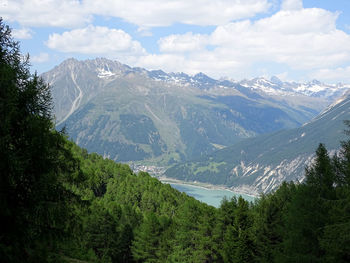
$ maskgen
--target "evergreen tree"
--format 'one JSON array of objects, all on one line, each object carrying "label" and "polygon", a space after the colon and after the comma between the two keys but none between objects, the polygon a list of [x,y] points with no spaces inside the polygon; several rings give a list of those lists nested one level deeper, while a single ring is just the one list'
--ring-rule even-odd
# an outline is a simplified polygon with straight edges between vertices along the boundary
[{"label": "evergreen tree", "polygon": [[316,152],[316,158],[314,164],[306,169],[306,182],[298,187],[288,210],[286,222],[286,234],[284,242],[284,254],[280,260],[288,262],[319,262],[324,258],[325,252],[321,247],[319,242],[320,238],[323,234],[324,229],[330,222],[330,201],[335,199],[335,191],[334,187],[335,181],[335,177],[334,168],[324,145],[320,144]]},{"label": "evergreen tree", "polygon": [[119,241],[118,223],[112,215],[102,206],[97,199],[92,206],[91,211],[89,217],[87,217],[87,221],[85,229],[86,235],[87,246],[93,249],[98,258],[103,262],[120,262],[116,260],[120,257],[119,244],[118,239]]},{"label": "evergreen tree", "polygon": [[237,208],[235,212],[235,219],[233,227],[233,234],[236,241],[234,252],[234,262],[254,262],[254,257],[255,251],[254,244],[252,236],[251,228],[253,223],[252,218],[250,211],[249,203],[240,196],[238,200]]},{"label": "evergreen tree", "polygon": [[312,189],[316,192],[318,192],[318,196],[325,199],[334,199],[335,195],[334,186],[336,177],[335,176],[335,169],[328,154],[327,150],[323,144],[320,144],[316,152],[316,157],[315,162],[311,166],[306,168],[305,176],[306,178],[306,185]]},{"label": "evergreen tree", "polygon": [[275,192],[265,195],[260,196],[253,209],[254,211],[254,230],[255,242],[257,250],[257,262],[277,262],[276,259],[282,252],[282,245],[285,228],[285,215],[289,206],[290,206],[291,199],[294,194],[296,187],[293,182],[287,183],[284,182]]},{"label": "evergreen tree", "polygon": [[23,57],[20,53],[19,44],[12,39],[10,29],[0,20],[0,117],[1,121],[0,130],[0,196],[1,229],[0,236],[0,258],[5,262],[38,262],[42,261],[46,262],[50,251],[54,252],[57,238],[63,235],[67,226],[66,222],[72,215],[67,201],[72,199],[74,195],[64,187],[66,183],[73,183],[79,174],[78,169],[78,164],[74,159],[63,135],[54,130],[51,113],[52,107],[49,86],[35,74],[30,74],[28,57]]},{"label": "evergreen tree", "polygon": [[161,233],[161,229],[159,221],[157,217],[154,213],[147,213],[144,218],[143,222],[137,230],[135,234],[135,239],[132,246],[132,253],[134,258],[139,262],[158,262],[157,252],[159,245],[159,241]]},{"label": "evergreen tree", "polygon": [[[321,247],[325,252],[325,262],[350,262],[350,184],[350,140],[341,142],[342,147],[338,155],[335,155],[333,159],[333,164],[335,172],[335,181],[333,185],[336,197],[331,200],[327,200],[327,204],[330,210],[329,215],[329,223],[324,228],[323,234],[320,238],[320,243]],[[344,121],[348,128],[350,127],[350,121]],[[345,130],[346,134],[350,136],[350,130]]]},{"label": "evergreen tree", "polygon": [[221,228],[223,228],[222,251],[221,251],[224,262],[254,262],[255,247],[253,238],[252,237],[252,231],[253,219],[249,203],[240,196],[238,199],[234,197],[231,201],[223,200],[220,209],[219,217]]},{"label": "evergreen tree", "polygon": [[235,218],[235,213],[237,209],[238,204],[237,203],[237,198],[233,197],[231,200],[223,199],[220,206],[218,214],[218,221],[216,229],[216,233],[218,242],[223,245],[220,248],[220,252],[222,256],[222,262],[233,262],[234,258],[234,247],[236,243],[234,230]]},{"label": "evergreen tree", "polygon": [[178,212],[174,220],[176,230],[174,239],[172,242],[173,249],[174,251],[171,256],[170,261],[173,262],[206,262],[206,254],[200,247],[200,242],[201,236],[200,231],[203,215],[203,211],[204,211],[197,201],[193,199],[187,199],[179,208]]}]

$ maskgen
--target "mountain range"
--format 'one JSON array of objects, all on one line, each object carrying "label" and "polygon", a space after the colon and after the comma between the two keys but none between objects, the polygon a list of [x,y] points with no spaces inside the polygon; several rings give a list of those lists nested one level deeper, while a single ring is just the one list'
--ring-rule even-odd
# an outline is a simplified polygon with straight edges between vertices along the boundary
[{"label": "mountain range", "polygon": [[165,173],[167,177],[172,177],[183,180],[197,181],[228,186],[234,191],[252,194],[257,194],[263,192],[267,193],[275,189],[284,181],[298,181],[300,182],[304,180],[304,169],[313,160],[315,151],[320,143],[324,143],[332,156],[340,147],[340,141],[345,139],[344,131],[347,127],[342,123],[346,120],[350,120],[350,94],[349,92],[324,110],[320,115],[298,128],[280,131],[272,134],[264,135],[244,140],[236,144],[194,161],[174,166],[168,169]]},{"label": "mountain range", "polygon": [[[328,105],[348,90],[350,86],[342,84],[331,85],[322,83],[315,80],[308,83],[284,82],[275,77],[270,79],[258,78],[250,80],[236,81],[228,79],[214,79],[202,73],[191,76],[184,73],[167,73],[161,70],[148,70],[141,68],[133,68],[118,62],[102,58],[80,61],[70,58],[41,76],[51,85],[57,129],[65,127],[68,134],[77,144],[87,149],[119,162],[127,162],[134,165],[151,165],[167,167],[194,159],[206,158],[218,150],[223,149],[223,153],[229,154],[232,145],[243,145],[248,142],[243,140],[265,134],[267,140],[273,132],[296,128],[313,119]],[[196,173],[202,176],[175,175],[174,171],[184,166],[179,165],[168,170],[166,175],[189,180],[196,180],[231,185],[237,180],[217,179],[215,174]],[[259,191],[263,188],[270,189],[272,187],[252,186],[249,191]],[[216,161],[213,161],[216,170],[221,171]],[[243,181],[248,183],[253,182],[249,179]],[[236,177],[242,177],[239,172]],[[247,184],[241,184],[240,188]]]}]

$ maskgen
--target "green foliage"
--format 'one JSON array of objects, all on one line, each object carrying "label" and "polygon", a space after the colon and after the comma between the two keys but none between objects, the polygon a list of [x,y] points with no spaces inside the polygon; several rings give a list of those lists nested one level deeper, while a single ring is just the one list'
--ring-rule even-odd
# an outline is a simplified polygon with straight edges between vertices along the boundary
[{"label": "green foliage", "polygon": [[350,262],[350,141],[343,142],[341,151],[331,159],[322,143],[317,150],[315,162],[306,169],[306,181],[300,184],[284,183],[273,193],[263,195],[254,203],[249,203],[242,198],[224,199],[219,209],[204,204],[162,183],[143,172],[136,174],[125,164],[119,164],[87,151],[66,140],[64,133],[53,130],[49,87],[38,77],[29,73],[28,60],[21,60],[18,44],[11,39],[9,29],[0,21],[0,115],[2,122],[0,129],[0,166],[1,170],[0,185],[1,194],[0,205],[1,220],[0,243],[0,259],[6,262],[199,262]]},{"label": "green foliage", "polygon": [[292,183],[284,183],[273,193],[266,195],[261,195],[257,201],[253,209],[254,215],[254,233],[257,251],[257,257],[260,262],[272,262],[276,261],[276,257],[281,254],[282,249],[281,244],[283,240],[283,235],[286,227],[285,222],[285,215],[288,210],[288,207],[294,194],[296,188],[295,184],[291,182]]},{"label": "green foliage", "polygon": [[175,234],[175,238],[172,242],[174,252],[171,256],[171,262],[214,262],[217,253],[215,244],[212,239],[212,237],[215,225],[215,212],[212,207],[200,206],[195,202],[193,200],[189,199],[179,207],[179,212],[175,219],[175,226],[176,230]]},{"label": "green foliage", "polygon": [[65,235],[74,216],[71,206],[76,200],[74,194],[64,186],[68,184],[73,185],[79,181],[79,173],[75,173],[78,164],[73,157],[63,134],[54,130],[51,114],[52,107],[49,86],[42,81],[36,74],[32,75],[29,70],[29,58],[21,56],[18,43],[11,38],[11,30],[0,20],[0,117],[1,121],[0,132],[0,140],[1,200],[0,205],[2,229],[0,235],[1,239],[0,256],[5,262],[30,262],[34,260],[38,262],[56,258],[48,253],[55,251],[56,240]]},{"label": "green foliage", "polygon": [[224,262],[254,262],[254,258],[255,250],[252,235],[252,230],[253,218],[251,214],[250,204],[241,197],[237,199],[232,197],[231,201],[224,200],[221,206],[219,216],[221,232],[221,237],[223,245],[222,248],[222,255]]},{"label": "green foliage", "polygon": [[156,262],[158,258],[157,251],[160,245],[160,239],[163,227],[157,217],[154,213],[146,213],[144,217],[143,221],[139,227],[135,235],[135,239],[132,246],[132,252],[135,260],[139,262]]}]

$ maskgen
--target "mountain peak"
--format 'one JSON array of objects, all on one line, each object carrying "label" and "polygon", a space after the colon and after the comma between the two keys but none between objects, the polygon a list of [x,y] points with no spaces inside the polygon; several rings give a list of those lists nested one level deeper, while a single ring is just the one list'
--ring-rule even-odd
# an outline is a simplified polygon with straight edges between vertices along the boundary
[{"label": "mountain peak", "polygon": [[74,65],[80,62],[78,61],[80,60],[78,60],[74,58],[69,58],[65,60],[62,62],[62,63],[58,65],[58,67],[62,66],[63,67]]},{"label": "mountain peak", "polygon": [[207,75],[202,72],[200,72],[196,74],[195,73],[194,77],[209,77]]},{"label": "mountain peak", "polygon": [[272,76],[270,80],[271,82],[279,85],[283,84],[283,82],[276,76]]},{"label": "mountain peak", "polygon": [[313,84],[317,85],[321,85],[324,84],[319,81],[315,79],[314,79],[310,82]]},{"label": "mountain peak", "polygon": [[216,80],[211,78],[205,74],[201,72],[200,72],[193,76],[193,78],[194,80],[201,81],[205,83],[206,84],[214,84],[218,81]]}]

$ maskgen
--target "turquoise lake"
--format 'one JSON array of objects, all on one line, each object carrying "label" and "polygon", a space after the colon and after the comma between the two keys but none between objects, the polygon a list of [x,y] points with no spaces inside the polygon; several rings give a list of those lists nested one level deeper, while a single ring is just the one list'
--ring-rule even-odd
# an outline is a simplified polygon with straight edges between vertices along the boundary
[{"label": "turquoise lake", "polygon": [[219,207],[221,203],[221,200],[226,196],[227,199],[229,199],[234,196],[235,196],[239,197],[240,195],[245,199],[248,201],[254,201],[255,197],[254,197],[247,195],[241,194],[237,194],[231,191],[225,190],[206,189],[206,188],[190,185],[171,183],[170,184],[172,187],[193,197],[200,201],[204,202],[210,205],[217,207]]}]

